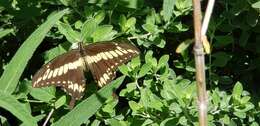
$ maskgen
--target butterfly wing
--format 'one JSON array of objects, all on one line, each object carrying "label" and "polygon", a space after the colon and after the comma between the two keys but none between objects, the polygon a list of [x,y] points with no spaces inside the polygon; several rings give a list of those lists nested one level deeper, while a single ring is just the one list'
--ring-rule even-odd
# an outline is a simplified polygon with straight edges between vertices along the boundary
[{"label": "butterfly wing", "polygon": [[81,57],[79,50],[72,50],[59,56],[55,58],[43,66],[33,77],[32,82],[32,86],[35,87],[43,87],[51,85],[60,86],[65,90],[65,92],[69,93],[73,98],[78,99],[82,97],[82,93],[84,92],[85,88],[84,68],[85,66],[84,61]]},{"label": "butterfly wing", "polygon": [[138,48],[137,48],[131,44],[126,42],[102,42],[100,43],[95,43],[84,47],[84,51],[85,53],[84,58],[88,67],[90,70],[95,80],[98,84],[101,87],[107,84],[112,81],[115,77],[115,71],[118,67],[119,66],[128,61],[132,58],[137,56],[140,52]]}]

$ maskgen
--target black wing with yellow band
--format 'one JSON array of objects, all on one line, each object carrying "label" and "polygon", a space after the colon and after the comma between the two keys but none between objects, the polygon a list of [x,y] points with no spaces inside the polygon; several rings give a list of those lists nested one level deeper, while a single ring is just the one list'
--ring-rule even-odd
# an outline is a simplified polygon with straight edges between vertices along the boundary
[{"label": "black wing with yellow band", "polygon": [[85,46],[81,46],[80,45],[78,49],[74,49],[55,58],[46,64],[33,76],[32,83],[32,87],[42,87],[51,85],[60,86],[67,93],[72,96],[73,103],[74,105],[74,101],[80,99],[83,95],[86,87],[84,73],[89,70],[91,71],[93,77],[97,83],[99,87],[101,87],[111,82],[115,77],[115,72],[118,67],[122,64],[127,62],[132,58],[137,56],[140,52],[138,48],[129,43],[125,42],[109,42],[101,42],[92,44]]}]

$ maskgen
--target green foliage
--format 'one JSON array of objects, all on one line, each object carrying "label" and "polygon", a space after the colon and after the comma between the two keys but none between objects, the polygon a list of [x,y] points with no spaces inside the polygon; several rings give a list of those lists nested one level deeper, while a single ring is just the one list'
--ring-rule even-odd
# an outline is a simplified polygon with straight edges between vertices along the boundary
[{"label": "green foliage", "polygon": [[[78,1],[69,0],[37,1],[28,0],[26,1],[0,1],[0,37],[1,41],[0,48],[0,107],[0,122],[10,125],[42,125],[50,111],[54,108],[54,112],[49,121],[48,125],[89,125],[93,126],[102,125],[151,125],[155,126],[184,125],[198,125],[198,117],[194,57],[192,53],[193,39],[192,0],[165,0],[161,1],[127,0],[100,0]],[[258,1],[233,0],[229,1],[220,0],[216,3],[207,34],[210,42],[212,53],[205,57],[207,64],[208,116],[208,124],[212,126],[219,125],[245,125],[258,126],[260,118],[259,86],[256,84],[259,82],[260,66],[259,22],[258,21],[260,5]],[[98,89],[89,77],[84,98],[76,102],[76,108],[68,110],[69,97],[58,88],[53,87],[37,88],[31,88],[31,77],[43,64],[72,48],[78,42],[91,43],[116,39],[127,39],[141,50],[140,56],[133,59],[128,63],[119,67],[118,74],[124,75],[101,89]],[[112,92],[118,94],[113,97]]]},{"label": "green foliage", "polygon": [[30,125],[35,126],[37,125],[36,122],[35,118],[30,114],[30,110],[23,105],[22,103],[18,102],[14,96],[8,94],[1,91],[0,94],[1,94],[0,97],[1,95],[0,102],[0,106],[11,112],[13,114],[19,119],[26,125]]},{"label": "green foliage", "polygon": [[1,29],[0,34],[0,38],[1,38],[7,35],[12,32],[13,32],[13,29]]},{"label": "green foliage", "polygon": [[[109,85],[106,86],[100,90],[96,93],[90,96],[90,97],[79,104],[72,110],[68,113],[66,115],[62,116],[60,120],[55,123],[54,124],[54,125],[59,126],[64,125],[71,126],[75,125],[79,125],[83,123],[95,113],[102,105],[105,100],[109,98],[108,97],[112,95],[113,90],[120,86],[124,79],[124,77],[120,77]],[[89,107],[90,106],[92,107]]]},{"label": "green foliage", "polygon": [[[26,40],[16,53],[16,54],[12,59],[8,65],[0,79],[0,89],[5,93],[11,94],[15,89],[21,75],[28,61],[31,57],[34,51],[37,47],[42,41],[44,37],[51,27],[66,13],[67,13],[68,10],[64,10],[60,12],[53,15],[43,24],[30,36]],[[30,50],[32,51],[27,51]]]}]

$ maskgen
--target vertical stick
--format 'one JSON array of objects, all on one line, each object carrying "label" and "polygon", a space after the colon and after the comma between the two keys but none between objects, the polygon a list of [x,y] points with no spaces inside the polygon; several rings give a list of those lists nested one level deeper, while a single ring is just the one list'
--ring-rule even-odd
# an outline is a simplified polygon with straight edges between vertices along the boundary
[{"label": "vertical stick", "polygon": [[204,56],[203,45],[201,39],[201,11],[200,0],[193,0],[193,5],[194,9],[193,13],[194,23],[194,28],[195,34],[194,32],[195,38],[194,51],[196,70],[196,78],[198,102],[199,116],[199,122],[200,126],[207,126],[207,98],[205,80],[205,61]]}]

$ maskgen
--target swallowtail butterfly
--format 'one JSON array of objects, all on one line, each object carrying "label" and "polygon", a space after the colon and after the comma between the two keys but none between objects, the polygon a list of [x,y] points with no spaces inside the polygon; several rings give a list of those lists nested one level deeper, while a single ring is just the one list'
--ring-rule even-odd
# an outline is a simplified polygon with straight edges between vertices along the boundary
[{"label": "swallowtail butterfly", "polygon": [[105,42],[100,42],[92,44],[86,46],[86,45],[79,44],[79,46],[77,49],[73,49],[55,58],[46,64],[33,76],[32,81],[32,87],[43,87],[53,85],[60,87],[71,96],[70,107],[73,108],[75,101],[81,99],[86,88],[85,79],[84,73],[90,70],[91,73],[98,86],[101,87],[107,84],[112,81],[116,77],[115,72],[118,66],[128,61],[132,58],[137,56],[140,52],[138,48],[129,43],[120,41],[121,42],[116,42],[109,41]]}]

